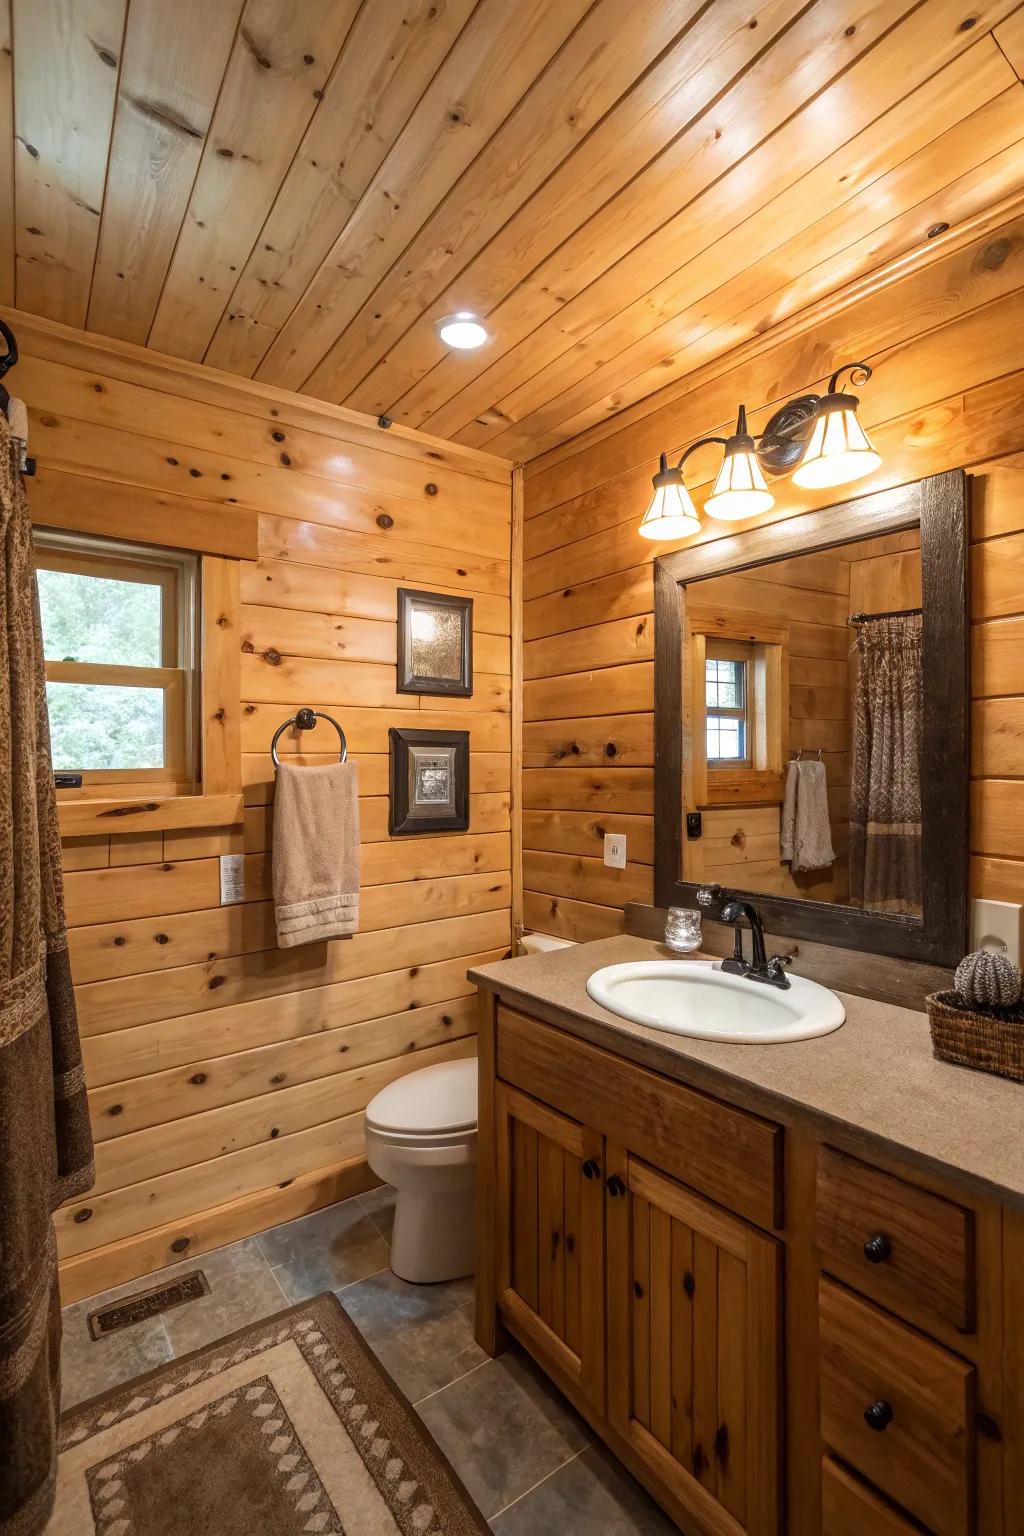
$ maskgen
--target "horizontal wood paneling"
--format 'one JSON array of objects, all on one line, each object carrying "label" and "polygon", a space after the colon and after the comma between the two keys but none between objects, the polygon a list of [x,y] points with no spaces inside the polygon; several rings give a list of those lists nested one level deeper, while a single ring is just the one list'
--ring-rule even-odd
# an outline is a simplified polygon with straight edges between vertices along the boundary
[{"label": "horizontal wood paneling", "polygon": [[629,714],[557,721],[533,721],[523,724],[523,759],[525,768],[564,765],[653,765],[653,715]]},{"label": "horizontal wood paneling", "polygon": [[[191,1066],[198,1060],[225,1057],[374,1019],[380,1006],[409,1010],[463,997],[472,991],[464,972],[474,961],[461,954],[454,959],[434,960],[427,943],[438,935],[428,927],[415,944],[392,932],[392,959],[404,962],[398,970],[378,970],[307,989],[229,1004],[220,1009],[138,1024],[84,1038],[83,1053],[92,1089],[144,1077],[162,1070]],[[492,946],[476,953],[498,956],[503,950]]]},{"label": "horizontal wood paneling", "polygon": [[[242,1148],[256,1146],[365,1108],[371,1097],[387,1083],[415,1069],[418,1063],[407,1056],[359,1069],[334,1060],[330,1065],[341,1070],[323,1070],[305,1080],[283,1085],[276,1091],[261,1093],[262,1083],[254,1083],[251,1096],[198,1112],[189,1104],[182,1104],[183,1116],[188,1114],[188,1135],[182,1134],[182,1125],[174,1120],[127,1133],[99,1143],[96,1150],[96,1177],[90,1200],[113,1190],[129,1188],[148,1178],[207,1161]],[[476,1042],[465,1039],[423,1047],[423,1065],[471,1055]],[[124,1085],[126,1099],[131,1099],[131,1085]]]},{"label": "horizontal wood paneling", "polygon": [[194,1257],[279,1222],[290,1220],[373,1188],[378,1182],[363,1157],[357,1155],[298,1176],[284,1186],[274,1185],[228,1200],[182,1220],[173,1219],[141,1232],[107,1242],[62,1262],[60,1272],[61,1297],[66,1305],[120,1283],[182,1261],[183,1256]]},{"label": "horizontal wood paneling", "polygon": [[266,1093],[340,1072],[398,1058],[409,1060],[414,1053],[474,1034],[474,999],[469,996],[422,1007],[405,1009],[378,1019],[362,1020],[349,1026],[249,1049],[237,1057],[211,1057],[144,1077],[90,1090],[90,1106],[99,1141],[124,1137],[134,1131],[174,1122],[191,1113],[242,1101],[260,1093]]},{"label": "horizontal wood paneling", "polygon": [[[867,356],[877,371],[862,393],[862,415],[884,460],[865,491],[964,464],[972,470],[971,629],[972,665],[972,894],[1019,901],[1024,887],[1021,799],[1024,757],[1024,382],[1016,339],[1024,325],[1024,222],[1012,218],[932,265],[854,304],[810,349],[806,338],[766,339],[754,362],[729,364],[685,393],[672,386],[615,421],[527,467],[524,630],[526,657],[523,790],[527,921],[545,931],[580,939],[620,930],[622,902],[599,858],[595,827],[626,831],[631,885],[651,900],[653,672],[646,654],[626,655],[634,641],[644,644],[650,620],[652,548],[636,534],[657,452],[720,430],[741,397],[760,427],[759,388],[775,400],[813,388],[821,372],[850,356]],[[790,588],[791,646],[800,661],[800,686],[794,689],[791,747],[824,748],[831,785],[848,781],[844,679],[848,647],[847,606],[827,555],[813,573],[813,589]],[[727,579],[722,599],[767,612],[794,574],[774,565],[769,583],[746,576]],[[783,480],[777,483],[774,519],[823,503]],[[687,475],[699,506],[715,471],[714,450],[692,458]],[[699,538],[714,539],[722,530],[708,520]]]},{"label": "horizontal wood paneling", "polygon": [[[89,1254],[95,1252],[97,1284],[128,1277],[160,1249],[168,1224],[235,1234],[276,1220],[268,1189],[304,1180],[311,1200],[332,1198],[341,1185],[332,1170],[356,1164],[363,1151],[362,1110],[371,1095],[398,1074],[475,1048],[467,966],[505,953],[510,937],[510,476],[478,456],[314,407],[263,387],[219,382],[217,375],[63,332],[20,326],[19,388],[29,403],[40,474],[28,486],[34,515],[42,521],[172,545],[185,543],[241,558],[239,683],[245,811],[241,824],[98,835],[92,824],[64,848],[71,957],[98,1153],[96,1189],[58,1220],[62,1261],[72,1262],[76,1293],[89,1292]],[[341,719],[361,773],[361,931],[351,940],[278,951],[271,894],[273,811],[272,733],[302,703],[327,710]],[[393,839],[388,836],[388,729],[400,724],[471,732],[471,821],[466,834]],[[464,701],[395,691],[397,589],[402,582],[430,589],[443,574],[443,588],[474,597],[475,695]],[[293,763],[333,761],[333,732],[322,724],[314,733],[285,735],[279,749]],[[219,857],[244,855],[245,900],[221,906]],[[132,316],[146,303],[146,283],[137,283],[123,313]]]}]

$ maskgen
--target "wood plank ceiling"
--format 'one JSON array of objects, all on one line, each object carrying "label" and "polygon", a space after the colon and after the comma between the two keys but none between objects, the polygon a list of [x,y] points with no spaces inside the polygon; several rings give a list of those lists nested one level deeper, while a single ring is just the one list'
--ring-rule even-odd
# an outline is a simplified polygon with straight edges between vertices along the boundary
[{"label": "wood plank ceiling", "polygon": [[[0,302],[395,420],[516,459],[532,458],[891,261],[923,249],[936,226],[954,226],[1024,186],[1024,7],[1006,0],[481,0],[0,0]],[[464,307],[485,315],[493,339],[478,353],[448,353],[435,332],[437,318]]]}]

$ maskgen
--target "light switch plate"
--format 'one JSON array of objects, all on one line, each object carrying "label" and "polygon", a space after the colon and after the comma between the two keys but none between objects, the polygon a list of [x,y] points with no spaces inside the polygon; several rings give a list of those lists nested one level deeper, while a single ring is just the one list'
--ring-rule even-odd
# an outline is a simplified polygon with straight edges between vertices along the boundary
[{"label": "light switch plate", "polygon": [[983,948],[1002,953],[1019,965],[1021,955],[1022,905],[1000,901],[979,899],[972,902],[971,945],[972,950]]},{"label": "light switch plate", "polygon": [[626,834],[606,833],[604,839],[604,864],[609,867],[623,869],[626,865]]},{"label": "light switch plate", "polygon": [[220,856],[220,895],[221,905],[242,903],[245,898],[244,865],[244,854],[228,854]]}]

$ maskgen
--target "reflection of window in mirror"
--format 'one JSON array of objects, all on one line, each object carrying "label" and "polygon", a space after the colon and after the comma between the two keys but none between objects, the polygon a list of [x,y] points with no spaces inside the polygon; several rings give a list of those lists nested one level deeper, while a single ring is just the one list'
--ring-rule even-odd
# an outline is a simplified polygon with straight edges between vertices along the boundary
[{"label": "reflection of window in mirror", "polygon": [[754,688],[753,667],[753,647],[750,643],[726,641],[708,638],[705,659],[705,698],[706,754],[709,771],[720,768],[735,769],[753,767],[751,714]]},{"label": "reflection of window in mirror", "polygon": [[683,792],[688,810],[724,804],[758,804],[781,798],[782,772],[788,746],[788,722],[783,702],[788,693],[788,630],[752,616],[711,611],[695,602],[688,617],[687,663],[692,681],[690,715],[692,730],[688,728]]},{"label": "reflection of window in mirror", "polygon": [[55,771],[82,772],[85,785],[167,784],[179,792],[190,791],[198,775],[197,734],[193,727],[196,635],[197,564],[193,556],[105,539],[36,530],[34,541],[44,647],[53,766]]}]

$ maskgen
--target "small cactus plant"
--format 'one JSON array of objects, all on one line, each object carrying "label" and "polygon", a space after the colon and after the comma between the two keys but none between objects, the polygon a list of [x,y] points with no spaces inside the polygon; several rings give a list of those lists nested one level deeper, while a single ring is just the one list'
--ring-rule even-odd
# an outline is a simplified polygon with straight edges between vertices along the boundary
[{"label": "small cactus plant", "polygon": [[957,967],[955,975],[956,990],[967,1006],[998,1010],[1012,1009],[1021,999],[1022,977],[1020,968],[1003,954],[979,950],[966,956]]}]

